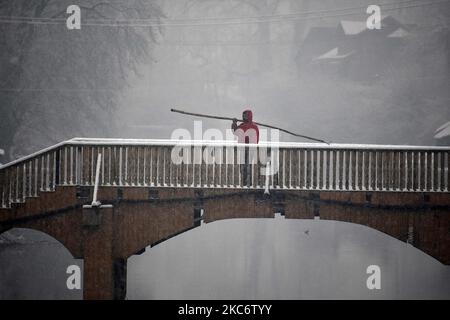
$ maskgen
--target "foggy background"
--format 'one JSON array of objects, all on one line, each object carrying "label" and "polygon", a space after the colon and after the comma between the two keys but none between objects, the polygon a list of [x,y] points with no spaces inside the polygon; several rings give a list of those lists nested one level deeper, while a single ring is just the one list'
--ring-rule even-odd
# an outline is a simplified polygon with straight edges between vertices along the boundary
[{"label": "foggy background", "polygon": [[[450,120],[450,62],[449,1],[382,1],[382,30],[364,30],[367,5],[377,4],[370,0],[224,0],[106,1],[7,0],[0,2],[0,147],[0,164],[72,137],[167,138],[178,128],[193,130],[193,118],[170,113],[170,108],[237,117],[247,108],[253,109],[255,121],[278,125],[288,130],[334,142],[425,145],[449,143],[433,139],[436,129]],[[370,228],[342,223],[319,221],[288,221],[238,220],[215,222],[169,240],[128,261],[128,298],[250,298],[450,298],[450,269],[417,250]],[[61,245],[39,233],[21,230],[0,235],[0,298],[81,298],[81,293],[65,289],[66,265],[76,263]],[[368,291],[365,286],[365,268],[372,263],[380,265],[382,272],[382,290]],[[71,3],[81,6],[81,30],[69,30],[65,27],[66,9]],[[205,119],[203,128],[228,129],[231,123]],[[301,141],[282,134],[281,141]]]}]

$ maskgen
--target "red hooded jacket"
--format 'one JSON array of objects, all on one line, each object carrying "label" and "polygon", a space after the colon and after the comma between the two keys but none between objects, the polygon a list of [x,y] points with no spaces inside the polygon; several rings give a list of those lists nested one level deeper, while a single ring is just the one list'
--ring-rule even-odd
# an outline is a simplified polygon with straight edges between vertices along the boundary
[{"label": "red hooded jacket", "polygon": [[[259,129],[257,125],[253,122],[253,115],[251,110],[245,110],[242,115],[246,114],[247,118],[247,120],[236,127],[232,127],[232,128],[235,132],[240,129],[243,131],[245,138],[245,143],[259,143]],[[253,129],[256,134],[256,142],[254,141],[250,141],[248,134],[251,136],[250,132],[247,133],[247,131]],[[238,138],[238,142],[243,142],[242,140],[242,136],[239,134],[237,134]]]}]

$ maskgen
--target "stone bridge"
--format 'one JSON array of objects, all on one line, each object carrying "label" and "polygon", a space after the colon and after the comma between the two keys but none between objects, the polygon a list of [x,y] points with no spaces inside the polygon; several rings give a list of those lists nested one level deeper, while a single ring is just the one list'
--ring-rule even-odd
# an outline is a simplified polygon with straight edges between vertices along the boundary
[{"label": "stone bridge", "polygon": [[39,230],[50,235],[62,243],[75,258],[84,259],[83,291],[85,299],[123,299],[126,294],[126,272],[127,258],[180,233],[216,220],[235,218],[273,218],[275,213],[281,213],[287,219],[320,219],[350,222],[368,226],[414,246],[445,264],[450,264],[450,236],[449,147],[388,146],[374,145],[282,143],[261,143],[257,145],[244,145],[228,141],[194,141],[74,138],[0,167],[0,233],[15,227]]}]

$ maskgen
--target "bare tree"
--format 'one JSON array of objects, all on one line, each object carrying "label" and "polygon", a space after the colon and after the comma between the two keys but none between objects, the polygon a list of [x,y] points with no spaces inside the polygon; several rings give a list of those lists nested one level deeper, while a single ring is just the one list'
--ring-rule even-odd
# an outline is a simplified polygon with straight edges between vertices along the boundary
[{"label": "bare tree", "polygon": [[[128,79],[131,74],[138,73],[140,65],[149,59],[156,32],[160,32],[160,28],[150,27],[135,27],[139,19],[154,19],[158,21],[163,15],[159,7],[150,1],[136,0],[129,1],[119,0],[109,1],[87,0],[80,3],[81,13],[81,30],[67,30],[66,25],[66,8],[70,5],[70,1],[52,0],[29,1],[25,0],[8,0],[0,3],[0,121],[0,146],[5,149],[10,159],[22,155],[42,146],[75,136],[99,135],[107,136],[112,134],[114,126],[113,113],[120,93],[128,84]],[[83,20],[95,22],[83,24]]]}]

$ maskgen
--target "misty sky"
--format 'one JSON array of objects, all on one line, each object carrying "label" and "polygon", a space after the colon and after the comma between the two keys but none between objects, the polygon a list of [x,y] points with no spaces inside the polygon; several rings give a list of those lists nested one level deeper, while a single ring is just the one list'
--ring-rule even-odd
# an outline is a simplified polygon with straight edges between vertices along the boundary
[{"label": "misty sky", "polygon": [[[421,71],[414,71],[414,66],[407,67],[410,73],[396,71],[393,77],[386,77],[370,84],[309,72],[300,72],[296,60],[303,40],[311,27],[337,27],[341,20],[365,21],[368,15],[363,11],[359,14],[329,18],[254,24],[172,27],[164,28],[155,47],[152,60],[141,71],[141,77],[135,78],[123,98],[119,111],[122,128],[120,135],[144,137],[168,138],[175,128],[185,128],[192,130],[194,119],[170,113],[169,109],[173,107],[200,112],[238,117],[247,106],[254,110],[256,121],[275,124],[303,134],[321,137],[333,142],[397,144],[434,144],[432,137],[436,128],[450,118],[446,91],[440,87],[436,89],[447,105],[429,100],[419,102],[421,113],[415,112],[408,99],[419,79],[412,80],[411,73],[420,79]],[[202,2],[193,2],[187,9],[178,1],[166,1],[163,6],[169,18],[180,18],[248,16],[262,15],[260,11],[236,1],[224,2],[219,6]],[[330,10],[342,7],[353,7],[372,3],[368,1],[335,1],[279,1],[275,9],[277,14],[305,11]],[[391,15],[404,24],[415,24],[427,29],[430,25],[442,23],[437,16],[429,16],[437,7],[430,6],[382,12],[382,16]],[[228,122],[204,120],[204,127],[216,127],[222,130],[229,127]],[[437,67],[444,66],[449,52],[439,47],[440,57],[433,62]],[[404,115],[397,115],[399,102],[393,98],[397,94],[405,105]],[[449,81],[448,70],[436,80],[441,85]],[[284,134],[282,140],[300,141]],[[423,86],[432,86],[434,82],[424,79]],[[377,73],[377,69],[368,71],[368,77]]]}]

